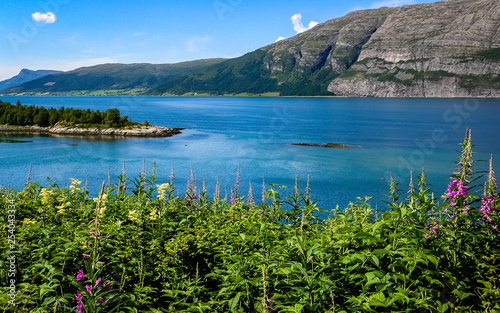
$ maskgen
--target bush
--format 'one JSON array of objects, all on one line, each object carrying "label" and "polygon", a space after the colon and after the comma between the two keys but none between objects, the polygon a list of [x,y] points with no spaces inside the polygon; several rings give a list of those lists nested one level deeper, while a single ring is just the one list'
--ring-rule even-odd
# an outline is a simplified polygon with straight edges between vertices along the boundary
[{"label": "bush", "polygon": [[297,184],[287,196],[285,186],[263,184],[261,203],[256,203],[252,185],[247,198],[239,194],[239,171],[230,199],[221,199],[219,184],[213,197],[209,197],[204,187],[199,191],[192,174],[186,193],[178,197],[173,179],[159,183],[155,168],[149,177],[142,175],[132,181],[122,174],[115,185],[103,185],[97,198],[92,198],[79,181],[72,179],[70,187],[61,188],[54,184],[45,188],[36,183],[28,184],[21,192],[2,188],[0,201],[5,208],[15,209],[16,229],[10,232],[8,214],[1,215],[1,277],[8,277],[10,251],[8,233],[15,233],[16,243],[15,307],[9,306],[8,287],[1,287],[0,307],[11,312],[64,312],[78,309],[97,312],[165,312],[397,312],[498,312],[500,300],[500,272],[499,199],[492,165],[481,196],[473,185],[478,181],[473,168],[471,137],[469,131],[463,143],[463,153],[445,194],[440,198],[434,198],[423,172],[404,195],[392,179],[386,211],[373,210],[368,199],[359,199],[343,210],[323,211],[309,198],[308,187],[302,194]]}]

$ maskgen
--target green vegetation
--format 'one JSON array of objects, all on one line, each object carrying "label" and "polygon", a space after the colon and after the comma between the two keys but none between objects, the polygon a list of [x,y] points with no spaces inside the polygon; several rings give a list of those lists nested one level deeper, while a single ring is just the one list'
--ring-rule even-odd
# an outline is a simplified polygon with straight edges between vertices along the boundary
[{"label": "green vegetation", "polygon": [[500,88],[500,75],[465,75],[461,77],[459,84],[460,87],[471,91],[475,89],[496,89]]},{"label": "green vegetation", "polygon": [[[441,70],[437,71],[418,71],[410,69],[404,69],[397,67],[387,68],[382,73],[368,73],[363,70],[348,69],[339,76],[342,79],[366,79],[372,77],[381,82],[393,82],[402,84],[406,86],[411,86],[417,82],[423,80],[434,81],[438,81],[446,77],[457,77],[458,75]],[[369,62],[368,59],[363,59],[360,63],[365,65]],[[410,78],[404,79],[398,78],[398,73],[401,74],[399,77],[404,77],[409,75]],[[371,61],[378,61],[378,58],[372,58]],[[389,64],[388,62],[383,64]]]},{"label": "green vegetation", "polygon": [[[0,189],[0,204],[6,211],[0,217],[0,275],[5,278],[0,291],[0,307],[6,312],[335,312],[500,312],[500,201],[491,167],[482,194],[476,193],[477,171],[473,171],[472,148],[469,132],[464,141],[461,159],[445,194],[436,199],[426,182],[426,176],[423,171],[414,187],[412,180],[408,193],[401,191],[392,179],[385,211],[374,210],[366,199],[360,199],[343,210],[322,211],[310,198],[308,187],[303,194],[297,184],[287,196],[285,186],[263,184],[262,199],[256,203],[252,186],[247,198],[239,194],[239,172],[231,194],[222,199],[219,184],[211,201],[204,187],[197,186],[193,173],[186,192],[180,197],[172,172],[171,178],[162,181],[155,167],[148,178],[144,173],[132,181],[124,174],[114,183],[103,184],[98,197],[93,198],[79,180],[72,179],[69,187],[58,187],[54,182],[44,188],[38,183],[29,183],[20,191]],[[11,264],[16,270],[12,289],[7,281]],[[18,250],[13,263],[9,258],[13,249]],[[11,291],[15,294],[14,307],[9,304]],[[436,186],[439,191],[446,186]]]},{"label": "green vegetation", "polygon": [[92,127],[96,127],[105,128],[109,127],[118,128],[139,126],[141,124],[130,121],[128,116],[121,116],[118,108],[109,109],[104,112],[79,109],[67,108],[62,107],[58,109],[52,108],[48,109],[41,107],[23,105],[18,101],[16,105],[0,101],[0,125],[26,126],[37,125],[42,127],[53,126],[58,123],[64,126],[81,127],[85,128]]},{"label": "green vegetation", "polygon": [[481,51],[477,53],[477,55],[480,59],[487,60],[495,62],[500,62],[500,48],[492,48],[490,49]]}]

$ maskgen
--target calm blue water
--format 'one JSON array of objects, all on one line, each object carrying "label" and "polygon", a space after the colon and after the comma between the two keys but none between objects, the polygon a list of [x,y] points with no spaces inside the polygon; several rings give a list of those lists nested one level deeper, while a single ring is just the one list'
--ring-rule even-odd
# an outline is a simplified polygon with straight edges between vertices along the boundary
[{"label": "calm blue water", "polygon": [[[262,176],[266,174],[266,182],[292,187],[297,174],[301,189],[305,188],[308,174],[311,178],[311,192],[322,208],[331,209],[338,204],[342,207],[359,197],[372,196],[374,206],[387,194],[390,172],[394,174],[402,189],[407,189],[411,169],[418,174],[423,166],[436,192],[444,191],[455,166],[459,148],[467,127],[471,127],[476,160],[489,159],[490,153],[500,157],[500,100],[444,99],[266,98],[171,98],[149,97],[0,97],[0,100],[49,107],[72,107],[104,110],[115,107],[135,121],[148,120],[151,124],[188,128],[182,134],[169,138],[138,138],[95,140],[73,137],[60,138],[28,135],[0,135],[0,185],[23,188],[32,163],[32,180],[47,185],[47,176],[65,186],[71,177],[84,180],[88,174],[91,190],[97,190],[101,182],[107,179],[108,164],[114,181],[121,174],[124,160],[128,177],[135,178],[140,173],[144,160],[149,171],[156,162],[161,180],[167,181],[174,164],[177,188],[185,189],[192,165],[200,186],[204,175],[210,193],[214,192],[217,176],[229,189],[235,180],[238,164],[241,164],[242,193],[248,192],[248,182],[253,181],[257,200],[261,193]],[[353,149],[330,149],[288,145],[297,142],[312,143],[337,143],[353,145]],[[486,162],[476,163],[477,170],[487,170]],[[499,171],[500,158],[495,167]]]}]

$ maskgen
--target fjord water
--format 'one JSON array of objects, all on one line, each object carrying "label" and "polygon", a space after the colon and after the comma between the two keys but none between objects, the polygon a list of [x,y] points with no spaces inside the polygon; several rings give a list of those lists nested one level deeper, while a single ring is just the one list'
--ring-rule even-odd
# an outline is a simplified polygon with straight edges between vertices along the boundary
[{"label": "fjord water", "polygon": [[[266,182],[293,187],[295,176],[299,178],[299,187],[304,191],[308,174],[311,180],[311,194],[323,209],[333,209],[338,203],[342,208],[358,197],[372,196],[372,206],[385,207],[380,202],[388,192],[391,171],[402,189],[406,192],[412,170],[416,179],[423,166],[435,193],[444,192],[454,169],[466,128],[471,128],[476,161],[489,159],[491,153],[498,157],[495,168],[500,169],[500,99],[388,99],[344,98],[256,98],[112,97],[0,97],[0,100],[14,103],[19,99],[23,104],[58,108],[63,106],[103,111],[115,107],[136,121],[169,127],[185,127],[183,134],[168,138],[108,138],[56,137],[14,134],[0,134],[0,185],[21,189],[25,185],[31,163],[32,167],[31,180],[46,186],[51,184],[47,177],[61,186],[67,185],[70,177],[85,181],[88,174],[90,189],[95,191],[102,182],[108,180],[108,165],[114,182],[121,173],[124,161],[127,175],[133,179],[141,172],[144,158],[149,174],[156,161],[158,179],[163,182],[169,180],[172,164],[175,169],[176,186],[184,192],[192,165],[200,189],[204,175],[209,193],[213,194],[218,176],[229,193],[235,182],[238,165],[241,164],[240,193],[246,195],[250,180],[254,186],[254,197],[260,201],[262,177],[266,175]],[[289,145],[292,143],[308,143],[312,144],[335,143],[352,145],[350,149],[335,149]],[[476,162],[477,171],[487,170],[487,162]]]}]

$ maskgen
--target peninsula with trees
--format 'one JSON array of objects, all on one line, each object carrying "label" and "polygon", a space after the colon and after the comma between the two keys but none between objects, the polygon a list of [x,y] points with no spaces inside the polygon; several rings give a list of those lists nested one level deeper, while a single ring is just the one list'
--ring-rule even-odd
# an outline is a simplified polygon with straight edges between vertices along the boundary
[{"label": "peninsula with trees", "polygon": [[14,105],[8,102],[2,102],[0,99],[0,132],[39,133],[37,134],[60,135],[79,135],[102,136],[124,136],[147,137],[168,137],[176,134],[180,134],[183,128],[168,128],[160,126],[150,125],[147,120],[142,123],[134,122],[127,116],[120,115],[119,109],[115,108],[109,109],[105,111],[98,111],[70,108],[50,108],[22,105],[19,101]]}]

